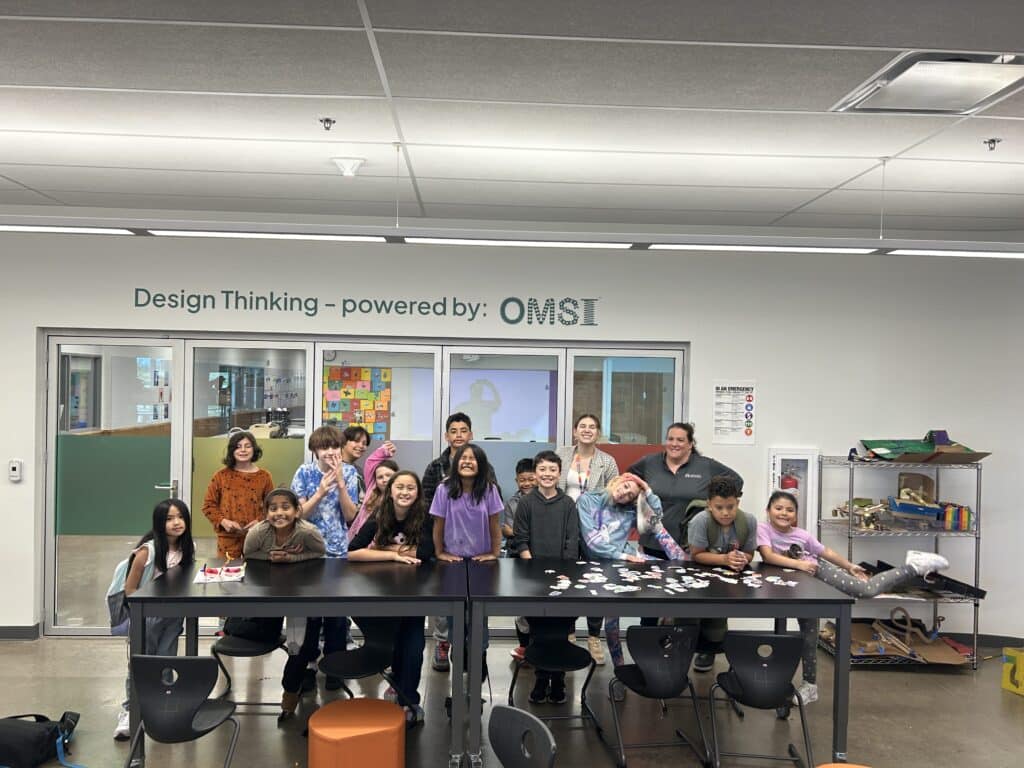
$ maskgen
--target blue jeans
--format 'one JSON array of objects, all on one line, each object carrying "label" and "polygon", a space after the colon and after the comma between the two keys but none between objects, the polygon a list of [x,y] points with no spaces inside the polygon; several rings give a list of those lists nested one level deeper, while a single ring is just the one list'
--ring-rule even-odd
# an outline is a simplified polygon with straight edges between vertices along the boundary
[{"label": "blue jeans", "polygon": [[[146,655],[177,656],[178,639],[183,631],[183,617],[146,617],[146,630],[145,651]],[[128,702],[127,698],[131,696],[131,678],[130,670],[125,682],[126,699],[121,705],[126,711],[128,708]]]},{"label": "blue jeans", "polygon": [[420,683],[425,645],[424,626],[424,616],[402,617],[397,628],[392,663],[392,672],[395,683],[410,705],[419,705],[421,698],[418,690]]}]

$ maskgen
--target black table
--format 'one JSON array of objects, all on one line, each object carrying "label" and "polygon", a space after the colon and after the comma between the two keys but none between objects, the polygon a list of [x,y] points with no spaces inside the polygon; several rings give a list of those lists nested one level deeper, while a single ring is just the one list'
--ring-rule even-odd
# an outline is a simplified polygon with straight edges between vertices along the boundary
[{"label": "black table", "polygon": [[[261,617],[292,616],[396,616],[437,615],[453,617],[452,636],[461,639],[465,630],[465,604],[467,593],[467,572],[464,563],[427,563],[416,567],[391,563],[356,563],[334,557],[291,564],[272,564],[266,561],[248,561],[244,581],[206,584],[192,583],[200,564],[187,569],[175,568],[128,597],[130,609],[130,645],[132,655],[145,653],[145,617],[186,617],[186,654],[198,655],[198,618],[204,616],[242,616]],[[461,674],[453,674],[451,764],[457,767],[462,761],[465,698]],[[452,664],[455,671],[462,668],[463,643],[452,644]],[[132,695],[130,705],[132,733],[139,722],[139,709]]]},{"label": "black table", "polygon": [[[836,619],[836,652],[834,670],[833,717],[833,762],[845,762],[847,749],[850,618],[854,599],[808,574],[758,564],[753,568],[765,576],[776,575],[799,584],[794,587],[774,586],[766,582],[759,588],[746,587],[742,582],[733,585],[711,578],[709,587],[676,594],[644,587],[640,591],[615,593],[605,590],[601,584],[582,589],[569,588],[557,596],[550,596],[558,574],[567,576],[574,584],[594,566],[558,560],[535,559],[531,560],[507,559],[490,562],[468,564],[470,611],[469,692],[480,690],[484,633],[487,616],[625,616],[767,618],[775,619],[777,629],[784,618],[832,617]],[[470,696],[468,752],[472,766],[481,766],[481,706],[479,696]],[[609,582],[621,583],[617,570],[623,567],[642,572],[656,565],[670,577],[680,576],[669,569],[675,566],[699,567],[691,563],[660,561],[636,564],[619,561],[600,564]],[[656,583],[664,585],[664,581],[635,583]]]}]

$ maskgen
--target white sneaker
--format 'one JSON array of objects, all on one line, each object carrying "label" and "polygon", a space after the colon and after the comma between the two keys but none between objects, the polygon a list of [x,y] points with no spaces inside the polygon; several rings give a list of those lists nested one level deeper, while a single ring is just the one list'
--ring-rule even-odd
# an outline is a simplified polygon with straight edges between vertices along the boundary
[{"label": "white sneaker", "polygon": [[121,741],[127,741],[130,737],[130,715],[128,710],[122,708],[118,716],[117,724],[114,730],[113,735],[114,740]]},{"label": "white sneaker", "polygon": [[604,653],[600,638],[598,637],[588,635],[588,650],[595,663],[598,665],[604,665],[606,662]]},{"label": "white sneaker", "polygon": [[905,564],[915,570],[917,574],[923,576],[929,573],[944,570],[949,568],[949,563],[947,559],[939,554],[922,551],[911,550],[906,553]]},{"label": "white sneaker", "polygon": [[797,692],[804,705],[807,705],[818,700],[818,689],[816,684],[807,682],[804,682],[798,687]]},{"label": "white sneaker", "polygon": [[645,495],[641,493],[637,498],[637,530],[638,534],[643,535],[657,531],[662,522],[662,513],[651,508],[646,499]]}]

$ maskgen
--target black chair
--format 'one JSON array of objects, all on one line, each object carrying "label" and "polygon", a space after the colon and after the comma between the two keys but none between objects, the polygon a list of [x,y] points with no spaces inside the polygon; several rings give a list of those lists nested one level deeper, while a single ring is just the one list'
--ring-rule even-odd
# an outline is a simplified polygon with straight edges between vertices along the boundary
[{"label": "black chair", "polygon": [[[615,667],[613,679],[609,683],[609,695],[617,742],[610,746],[618,751],[617,765],[622,768],[627,765],[625,749],[667,746],[689,746],[703,765],[708,760],[709,750],[699,713],[695,690],[688,676],[688,672],[696,647],[700,628],[696,625],[678,626],[630,627],[627,632],[627,646],[634,663]],[[617,681],[630,691],[644,698],[660,700],[663,716],[667,711],[665,700],[679,697],[688,690],[700,735],[701,751],[679,728],[674,732],[683,742],[655,742],[626,744],[623,740],[613,688]]]},{"label": "black chair", "polygon": [[[279,634],[275,638],[261,640],[225,634],[215,641],[211,648],[211,653],[215,659],[226,680],[226,689],[219,695],[222,699],[231,693],[232,685],[232,678],[221,657],[254,658],[272,653],[279,649],[287,652],[284,636]],[[267,702],[259,701],[235,701],[236,706],[257,706],[280,707],[280,701]]]},{"label": "black chair", "polygon": [[[815,765],[802,700],[791,682],[801,659],[803,639],[800,634],[779,634],[730,632],[725,639],[725,652],[731,668],[726,672],[719,674],[709,693],[711,706],[712,764],[718,768],[721,755],[790,761],[801,767]],[[730,752],[722,752],[719,747],[714,706],[716,689],[722,689],[731,700],[756,709],[774,710],[788,706],[794,698],[798,706],[807,759],[806,765],[793,743],[788,745],[788,755],[784,756]]]},{"label": "black chair", "polygon": [[[320,660],[319,668],[327,675],[349,680],[366,678],[379,675],[395,690],[397,702],[404,707],[411,705],[387,669],[392,663],[394,652],[395,638],[400,619],[391,617],[353,617],[353,620],[363,633],[363,643],[360,647],[350,650],[340,650],[327,655]],[[346,685],[341,686],[351,699],[355,696]]]},{"label": "black chair", "polygon": [[492,708],[488,729],[488,736],[493,751],[504,768],[550,768],[554,766],[557,748],[553,735],[544,723],[536,716],[523,710],[508,706],[497,705]]},{"label": "black chair", "polygon": [[208,698],[218,680],[217,662],[211,657],[191,657],[135,655],[130,662],[133,691],[141,711],[141,720],[133,736],[125,768],[131,766],[139,744],[146,735],[160,743],[181,743],[195,740],[212,731],[228,720],[234,728],[223,768],[230,767],[238,736],[238,722],[234,719],[235,703],[221,698]]},{"label": "black chair", "polygon": [[515,661],[513,674],[508,694],[508,706],[514,707],[514,694],[519,672],[524,664],[530,664],[536,669],[555,672],[566,672],[588,669],[580,694],[581,715],[569,715],[543,716],[540,720],[580,719],[591,720],[600,734],[603,730],[587,699],[588,686],[596,668],[596,663],[587,650],[569,642],[568,636],[572,629],[572,620],[564,618],[546,618],[530,617],[530,641],[525,650],[523,659]]}]

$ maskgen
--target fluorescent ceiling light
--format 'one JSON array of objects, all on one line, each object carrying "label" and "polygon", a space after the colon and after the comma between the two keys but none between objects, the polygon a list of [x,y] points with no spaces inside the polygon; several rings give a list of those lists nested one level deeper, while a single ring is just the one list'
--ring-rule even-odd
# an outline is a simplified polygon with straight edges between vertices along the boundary
[{"label": "fluorescent ceiling light", "polygon": [[768,252],[856,254],[865,255],[875,253],[878,249],[870,248],[818,247],[739,245],[715,245],[656,243],[649,246],[650,250],[720,251],[741,252]]},{"label": "fluorescent ceiling light", "polygon": [[1024,259],[1024,252],[975,251],[959,250],[910,249],[897,249],[889,251],[889,255],[904,256],[931,256],[964,257],[998,258],[1007,259]]},{"label": "fluorescent ceiling light", "polygon": [[421,237],[405,237],[405,241],[412,244],[463,245],[522,247],[563,248],[619,249],[630,249],[633,243],[597,242],[547,241],[516,240],[443,238]]},{"label": "fluorescent ceiling light", "polygon": [[0,231],[21,232],[40,232],[55,233],[88,234],[129,235],[135,234],[131,230],[120,228],[76,227],[52,226],[7,225],[0,225]]},{"label": "fluorescent ceiling light", "polygon": [[340,241],[345,242],[368,242],[385,243],[386,239],[380,236],[344,235],[327,235],[292,233],[236,232],[224,231],[170,230],[152,230],[147,230],[151,235],[159,236],[208,238],[251,239],[286,240]]}]

